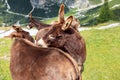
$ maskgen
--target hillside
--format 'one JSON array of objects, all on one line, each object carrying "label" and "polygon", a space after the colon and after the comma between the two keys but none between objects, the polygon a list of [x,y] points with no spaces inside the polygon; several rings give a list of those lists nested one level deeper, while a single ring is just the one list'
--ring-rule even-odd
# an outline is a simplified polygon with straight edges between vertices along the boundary
[{"label": "hillside", "polygon": [[[45,20],[45,22],[50,22],[52,20],[57,19],[54,17],[56,17],[58,12],[59,6],[62,1],[64,2],[66,6],[65,5],[65,10],[66,16],[73,15],[74,15],[79,18],[80,21],[82,26],[90,25],[94,25],[94,20],[95,22],[96,18],[99,14],[99,10],[101,6],[95,7],[97,8],[87,9],[88,8],[95,5],[96,6],[98,5],[103,1],[99,0],[74,0],[76,1],[71,0],[67,2],[63,1],[65,0],[60,0],[56,3],[56,0],[51,0],[55,2],[52,3],[54,4],[49,5],[51,2],[48,0],[41,0],[41,3],[37,2],[39,0],[19,0],[21,1],[15,0],[0,0],[0,26],[6,26],[14,24],[17,22],[21,22],[19,23],[22,24],[27,25],[27,24],[29,21],[28,15],[31,11],[33,15],[33,16],[39,20]],[[114,12],[117,18],[117,20],[120,20],[120,10],[119,5],[120,7],[120,1],[118,0],[110,0],[109,4],[111,7],[111,8]],[[76,9],[81,9],[82,7],[84,11],[78,10]],[[73,5],[74,2],[77,5]],[[47,3],[45,2],[43,1],[47,1]],[[51,19],[46,19],[49,18]]]},{"label": "hillside", "polygon": [[101,0],[89,0],[90,4],[94,5],[102,3],[101,2]]},{"label": "hillside", "polygon": [[21,23],[19,24],[24,24],[28,23],[29,19],[28,21],[28,17],[29,13],[32,13],[32,15],[40,20],[47,18],[55,17],[57,16],[60,4],[63,3],[65,4],[65,13],[69,11],[72,8],[84,8],[89,6],[89,1],[87,0],[68,0],[70,1],[66,0],[0,0],[0,26],[3,26],[4,23],[5,26],[10,25],[11,25],[19,21]]},{"label": "hillside", "polygon": [[[100,9],[102,6],[98,6],[98,7],[91,9],[90,9],[86,11],[81,13],[85,16],[79,16],[79,18],[81,22],[81,24],[84,26],[97,24],[95,22],[97,17],[98,17]],[[111,10],[112,10],[116,17],[114,18],[116,18],[115,21],[120,21],[120,13],[119,15],[120,11],[120,0],[109,0],[109,5]],[[91,0],[91,1],[92,1],[93,0]],[[78,16],[78,15],[77,14],[77,16]]]}]

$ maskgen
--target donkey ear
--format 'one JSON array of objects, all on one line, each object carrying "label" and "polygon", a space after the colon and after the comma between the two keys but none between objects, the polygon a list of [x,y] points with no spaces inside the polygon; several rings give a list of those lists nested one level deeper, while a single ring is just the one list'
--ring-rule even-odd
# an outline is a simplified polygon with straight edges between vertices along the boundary
[{"label": "donkey ear", "polygon": [[21,29],[23,28],[16,26],[14,26],[13,24],[12,28],[16,31],[18,32],[23,30]]},{"label": "donkey ear", "polygon": [[18,27],[14,25],[12,27],[15,31],[19,31],[17,29]]},{"label": "donkey ear", "polygon": [[32,18],[32,14],[30,12],[29,17],[31,20]]},{"label": "donkey ear", "polygon": [[61,28],[63,31],[67,29],[71,26],[73,20],[73,16],[69,16],[64,23]]},{"label": "donkey ear", "polygon": [[58,14],[58,22],[63,23],[64,21],[64,6],[63,2],[60,6],[60,8]]}]

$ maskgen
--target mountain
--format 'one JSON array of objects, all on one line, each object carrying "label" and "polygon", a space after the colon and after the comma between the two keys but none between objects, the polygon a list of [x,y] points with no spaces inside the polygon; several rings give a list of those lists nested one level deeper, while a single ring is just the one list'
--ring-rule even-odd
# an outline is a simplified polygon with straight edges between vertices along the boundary
[{"label": "mountain", "polygon": [[[60,4],[63,3],[66,5],[65,8],[65,13],[69,11],[72,8],[78,7],[80,8],[84,7],[88,7],[89,3],[87,0],[0,0],[0,26],[3,26],[1,25],[6,24],[6,26],[9,25],[11,25],[19,21],[21,25],[22,24],[28,23],[29,19],[28,21],[28,17],[29,13],[32,13],[32,15],[40,20],[45,18],[49,18],[57,16]],[[84,4],[82,7],[81,4],[84,3]]]},{"label": "mountain", "polygon": [[[93,21],[94,17],[98,16],[99,14],[99,10],[102,5],[98,6],[98,5],[102,3],[103,0],[0,0],[0,26],[4,26],[4,25],[6,26],[16,24],[14,23],[19,22],[21,24],[27,25],[28,21],[29,23],[29,19],[28,17],[29,13],[32,13],[33,16],[39,20],[43,20],[43,19],[55,17],[57,16],[60,4],[63,3],[65,4],[65,13],[69,14],[70,15],[74,15],[80,19],[82,25],[86,24],[90,24],[92,20]],[[116,11],[114,12],[119,16],[119,8],[117,8],[118,10],[115,10],[116,7],[115,6],[115,5],[120,4],[120,1],[118,0],[110,0],[110,5],[112,5],[111,8],[114,7],[115,7],[115,8],[111,9]],[[92,8],[90,7],[94,6],[96,7]]]},{"label": "mountain", "polygon": [[[89,8],[81,10],[76,12],[78,14],[75,14],[79,19],[82,26],[92,26],[98,24],[97,19],[100,13],[100,8],[103,6],[104,0],[89,0],[90,4],[94,4],[89,7]],[[114,20],[112,21],[115,21],[120,22],[120,0],[108,0],[108,3],[111,11],[113,11],[114,15]]]}]

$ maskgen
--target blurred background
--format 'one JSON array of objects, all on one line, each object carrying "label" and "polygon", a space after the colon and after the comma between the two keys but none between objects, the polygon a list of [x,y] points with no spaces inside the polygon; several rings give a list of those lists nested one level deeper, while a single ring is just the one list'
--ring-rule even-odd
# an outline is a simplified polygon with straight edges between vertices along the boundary
[{"label": "blurred background", "polygon": [[107,13],[112,13],[112,18],[108,17],[107,18],[111,18],[107,20],[107,21],[109,20],[120,21],[120,0],[87,0],[0,0],[0,26],[9,26],[16,23],[19,23],[23,25],[27,25],[28,21],[29,23],[29,19],[28,17],[29,13],[32,13],[33,17],[39,19],[37,20],[42,20],[48,23],[52,20],[56,19],[56,17],[57,17],[60,4],[63,3],[65,4],[65,10],[66,16],[74,15],[75,17],[79,19],[82,26],[89,26],[98,24],[105,21],[102,21],[98,20],[99,15],[100,15],[103,10],[101,10],[101,7],[103,7],[105,1],[106,2],[109,4],[108,6],[111,11],[112,12],[107,11],[104,16],[109,15],[107,16],[111,16]]}]

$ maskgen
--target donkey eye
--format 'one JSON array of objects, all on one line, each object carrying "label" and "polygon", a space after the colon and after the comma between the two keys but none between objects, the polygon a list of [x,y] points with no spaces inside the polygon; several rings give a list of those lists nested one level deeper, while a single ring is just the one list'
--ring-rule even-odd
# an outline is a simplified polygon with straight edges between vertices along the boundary
[{"label": "donkey eye", "polygon": [[51,34],[49,35],[49,39],[55,39],[55,36]]},{"label": "donkey eye", "polygon": [[58,35],[57,38],[61,38],[62,36],[63,35]]}]

